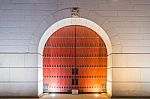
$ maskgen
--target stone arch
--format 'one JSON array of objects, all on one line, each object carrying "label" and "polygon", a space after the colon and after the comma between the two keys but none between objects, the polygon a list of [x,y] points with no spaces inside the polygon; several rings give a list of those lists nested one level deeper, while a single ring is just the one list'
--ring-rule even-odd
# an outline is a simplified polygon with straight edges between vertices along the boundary
[{"label": "stone arch", "polygon": [[[45,44],[50,36],[56,31],[61,28],[65,26],[74,25],[78,25],[85,26],[93,30],[97,33],[99,34],[99,35],[103,40],[106,46],[107,50],[108,56],[112,53],[112,47],[111,42],[107,34],[106,33],[100,26],[93,22],[87,19],[83,18],[65,18],[67,19],[63,19],[55,23],[47,29],[41,38],[39,44],[38,48],[38,52],[40,55],[38,57],[38,66],[41,67],[42,67],[42,63],[43,59],[42,57],[43,53],[43,49]],[[112,83],[108,81],[111,81],[112,80],[112,76],[111,69],[110,69],[107,74],[108,75],[107,78],[108,79],[107,84],[107,93],[110,95],[112,95]],[[41,95],[39,94],[43,93],[43,86],[42,84],[44,83],[38,83],[38,94]],[[109,70],[109,68],[112,63],[112,61],[111,57],[108,57],[108,63],[106,64],[110,65],[107,67]],[[43,78],[43,74],[41,71],[39,75],[38,73],[38,79],[39,79]]]}]

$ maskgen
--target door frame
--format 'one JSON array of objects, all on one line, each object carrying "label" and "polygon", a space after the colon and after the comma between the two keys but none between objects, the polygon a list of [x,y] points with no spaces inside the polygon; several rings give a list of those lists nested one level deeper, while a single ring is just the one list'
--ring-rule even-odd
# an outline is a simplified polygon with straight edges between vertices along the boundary
[{"label": "door frame", "polygon": [[[107,95],[108,93],[111,97],[112,95],[112,71],[110,67],[112,66],[112,57],[111,55],[112,51],[112,47],[110,39],[105,31],[98,25],[96,23],[84,18],[67,18],[63,19],[55,23],[47,29],[43,35],[42,36],[39,43],[38,50],[39,55],[38,56],[38,67],[39,67],[43,68],[43,50],[46,43],[48,39],[54,32],[63,27],[71,25],[79,25],[87,27],[95,31],[103,40],[106,46],[108,55],[107,58],[108,59],[107,66]],[[43,92],[43,81],[39,81],[41,82],[38,82],[38,95],[42,94]],[[38,69],[38,79],[43,79],[43,71],[42,71]]]}]

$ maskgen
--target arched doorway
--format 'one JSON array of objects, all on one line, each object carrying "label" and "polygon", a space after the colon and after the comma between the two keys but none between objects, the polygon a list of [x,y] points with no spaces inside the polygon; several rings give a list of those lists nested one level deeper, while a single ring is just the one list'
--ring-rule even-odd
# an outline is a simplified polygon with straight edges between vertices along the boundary
[{"label": "arched doorway", "polygon": [[39,55],[38,56],[38,68],[39,66],[42,70],[38,69],[38,78],[40,81],[38,83],[38,95],[41,95],[43,93],[43,50],[48,39],[52,34],[61,28],[66,26],[73,25],[78,25],[87,27],[93,30],[101,37],[105,44],[107,49],[107,91],[108,95],[112,96],[112,68],[111,69],[112,65],[112,47],[110,39],[107,34],[100,26],[93,22],[87,19],[83,18],[66,18],[56,22],[47,29],[41,38],[39,42],[38,51]]},{"label": "arched doorway", "polygon": [[71,26],[66,26],[61,28],[52,34],[47,41],[44,48],[43,55],[43,68],[44,88],[43,86],[44,92],[71,92],[72,89],[78,89],[80,93],[81,92],[106,92],[107,74],[107,50],[104,42],[102,39],[96,32],[89,28],[84,26],[76,25],[69,25]]}]

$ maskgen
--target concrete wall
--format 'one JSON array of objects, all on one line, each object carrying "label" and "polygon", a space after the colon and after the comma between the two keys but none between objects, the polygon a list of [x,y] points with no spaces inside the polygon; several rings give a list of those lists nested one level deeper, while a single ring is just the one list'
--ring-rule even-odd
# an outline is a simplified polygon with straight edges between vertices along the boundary
[{"label": "concrete wall", "polygon": [[84,18],[88,19],[96,23],[103,28],[110,38],[111,40],[113,51],[108,57],[112,57],[112,66],[108,69],[112,70],[112,80],[108,81],[112,83],[112,96],[150,96],[150,79],[148,76],[150,73],[150,10],[150,0],[93,0],[74,0],[0,0],[0,96],[38,96],[41,92],[38,91],[38,86],[42,85],[42,79],[37,76],[42,74],[42,66],[38,62],[38,56],[41,57],[41,55],[38,51],[38,46],[40,39],[46,30],[53,24],[59,20],[70,17],[70,9],[64,9],[67,8],[76,6],[81,8],[80,12],[80,16]]}]

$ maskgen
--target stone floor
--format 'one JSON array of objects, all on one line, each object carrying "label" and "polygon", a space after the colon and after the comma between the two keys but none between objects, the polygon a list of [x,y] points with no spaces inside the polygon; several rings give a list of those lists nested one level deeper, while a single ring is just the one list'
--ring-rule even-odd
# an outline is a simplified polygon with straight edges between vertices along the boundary
[{"label": "stone floor", "polygon": [[[50,94],[48,95],[43,95],[42,97],[38,98],[0,98],[1,99],[144,99],[142,98],[110,98],[106,96],[108,95],[104,94],[81,94],[77,95],[65,94]],[[150,99],[150,98],[146,98],[146,99]]]}]

